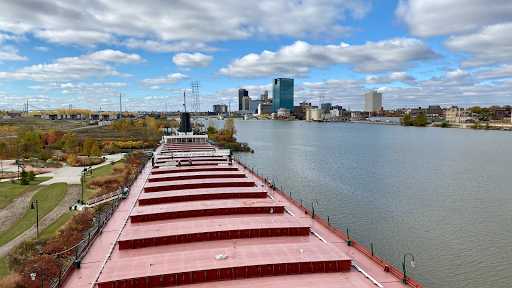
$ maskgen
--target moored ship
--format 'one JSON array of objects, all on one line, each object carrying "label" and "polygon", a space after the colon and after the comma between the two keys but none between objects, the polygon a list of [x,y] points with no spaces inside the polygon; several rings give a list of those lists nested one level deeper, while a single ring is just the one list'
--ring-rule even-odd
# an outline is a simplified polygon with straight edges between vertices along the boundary
[{"label": "moored ship", "polygon": [[199,287],[257,287],[266,286],[317,287],[421,287],[420,285],[364,248],[275,187],[270,179],[264,179],[233,158],[230,151],[221,149],[210,143],[206,135],[193,135],[190,128],[190,117],[183,116],[178,135],[163,136],[162,143],[155,151],[153,160],[148,162],[127,197],[120,205],[101,234],[91,247],[81,263],[81,268],[75,270],[63,286],[75,287],[123,288],[128,287],[167,287],[183,285],[193,285]]}]

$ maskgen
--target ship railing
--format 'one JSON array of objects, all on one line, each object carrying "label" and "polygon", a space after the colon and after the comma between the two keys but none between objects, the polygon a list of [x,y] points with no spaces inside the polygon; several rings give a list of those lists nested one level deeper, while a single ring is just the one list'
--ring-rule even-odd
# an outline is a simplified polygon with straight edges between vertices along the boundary
[{"label": "ship railing", "polygon": [[[397,269],[375,255],[363,246],[352,239],[350,245],[367,256],[372,259],[383,267],[384,271],[389,272],[402,279],[404,275]],[[343,233],[315,214],[315,220],[344,240],[349,240],[348,236]],[[302,210],[307,215],[314,215],[311,211],[283,192],[277,188],[274,190],[283,197]],[[236,159],[235,160],[252,174],[262,181],[265,182],[264,178],[257,174],[248,167],[241,162]],[[406,276],[407,284],[413,287],[417,288],[424,287],[419,284],[413,280]]]}]

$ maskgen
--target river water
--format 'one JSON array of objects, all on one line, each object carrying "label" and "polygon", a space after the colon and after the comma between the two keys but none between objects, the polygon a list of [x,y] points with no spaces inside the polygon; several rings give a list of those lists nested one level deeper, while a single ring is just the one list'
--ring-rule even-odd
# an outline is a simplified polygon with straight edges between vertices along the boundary
[{"label": "river water", "polygon": [[[409,276],[426,287],[512,287],[512,193],[511,189],[512,133],[503,131],[486,131],[346,123],[318,123],[299,121],[280,121],[236,120],[238,140],[249,144],[256,153],[236,153],[237,157],[264,177],[276,177],[277,186],[310,209],[313,199],[319,199],[315,212],[343,232],[348,228],[352,239],[369,249],[372,242],[375,254],[400,270],[404,254],[411,253],[415,256],[416,268],[409,267],[411,259],[407,258]],[[220,127],[224,121],[215,121],[215,126]]]}]

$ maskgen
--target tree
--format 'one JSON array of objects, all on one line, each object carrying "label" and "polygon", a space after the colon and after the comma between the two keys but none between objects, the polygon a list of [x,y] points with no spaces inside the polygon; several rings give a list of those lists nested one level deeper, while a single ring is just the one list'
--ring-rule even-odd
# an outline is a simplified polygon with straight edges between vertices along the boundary
[{"label": "tree", "polygon": [[471,112],[476,114],[480,114],[480,113],[482,109],[480,106],[473,106],[475,107],[471,107],[470,110]]},{"label": "tree", "polygon": [[24,153],[33,154],[40,152],[41,145],[42,143],[41,142],[40,135],[34,132],[32,127],[31,126],[28,126],[24,127],[20,130],[19,131],[17,135],[17,144],[19,145],[20,153]]},{"label": "tree", "polygon": [[207,129],[207,133],[208,135],[212,135],[215,134],[216,130],[213,126],[209,126]]},{"label": "tree", "polygon": [[62,138],[62,141],[64,141],[64,145],[67,153],[72,153],[74,150],[75,152],[75,147],[77,147],[77,144],[78,142],[76,138],[76,135],[77,134],[68,132],[69,133],[65,134]]},{"label": "tree", "polygon": [[97,142],[92,138],[88,138],[90,139],[87,139],[83,146],[83,150],[85,155],[91,155],[92,149],[95,143],[97,146]]},{"label": "tree", "polygon": [[21,169],[23,170],[20,173],[20,181],[21,185],[28,185],[30,181],[29,180],[28,176],[28,172],[25,171],[25,169]]},{"label": "tree", "polygon": [[414,126],[427,126],[429,123],[427,117],[423,114],[418,114],[414,120],[412,120]]},{"label": "tree", "polygon": [[36,176],[34,172],[32,170],[28,172],[28,177],[29,181],[34,181]]},{"label": "tree", "polygon": [[413,125],[411,120],[410,115],[405,115],[402,121],[402,125],[407,126],[411,126]]},{"label": "tree", "polygon": [[98,157],[102,155],[102,153],[97,142],[95,142],[91,150],[91,154],[92,156],[96,156]]},{"label": "tree", "polygon": [[230,118],[225,121],[221,134],[223,135],[226,142],[235,142],[236,140],[236,138],[234,136],[237,132],[234,122],[234,118]]}]

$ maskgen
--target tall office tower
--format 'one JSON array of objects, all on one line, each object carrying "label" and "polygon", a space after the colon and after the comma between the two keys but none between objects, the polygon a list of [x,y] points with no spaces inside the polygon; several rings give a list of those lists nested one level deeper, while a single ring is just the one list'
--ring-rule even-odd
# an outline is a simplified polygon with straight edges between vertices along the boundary
[{"label": "tall office tower", "polygon": [[294,79],[288,78],[277,78],[273,80],[273,113],[277,113],[278,109],[283,108],[289,109],[291,113],[293,113],[294,95]]},{"label": "tall office tower", "polygon": [[242,100],[244,96],[249,96],[248,93],[249,92],[245,89],[239,89],[239,109],[237,110],[244,110],[242,106]]},{"label": "tall office tower", "polygon": [[261,93],[260,100],[263,100],[265,104],[268,100],[268,92],[266,89],[265,91],[262,95]]},{"label": "tall office tower", "polygon": [[373,90],[368,93],[365,93],[365,111],[368,112],[378,111],[382,106],[382,95],[383,94]]},{"label": "tall office tower", "polygon": [[242,109],[240,110],[250,110],[250,106],[251,98],[247,96],[244,96],[242,99]]}]

